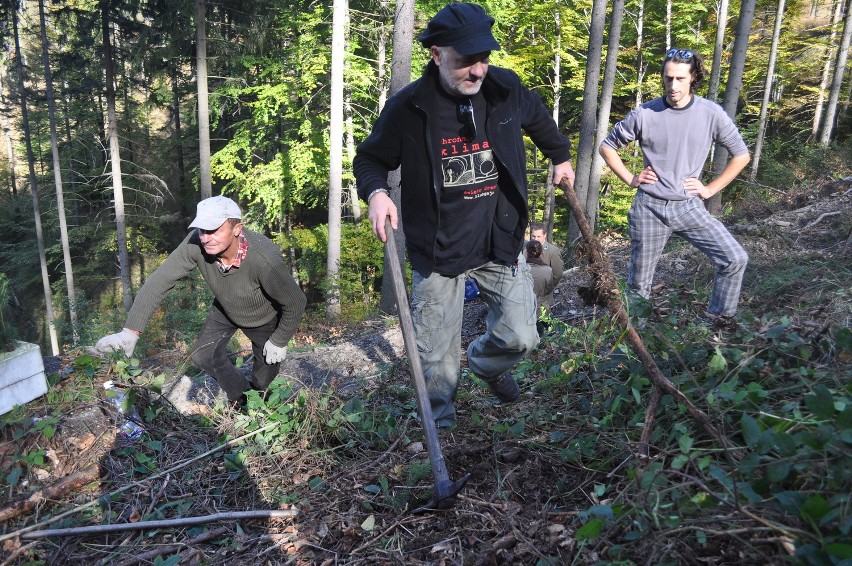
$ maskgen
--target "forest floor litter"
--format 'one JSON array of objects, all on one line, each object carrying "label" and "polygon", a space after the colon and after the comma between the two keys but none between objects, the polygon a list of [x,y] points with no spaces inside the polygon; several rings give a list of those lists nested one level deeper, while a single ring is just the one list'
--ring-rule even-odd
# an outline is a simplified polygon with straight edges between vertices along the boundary
[{"label": "forest floor litter", "polygon": [[[569,464],[542,448],[557,434],[570,437],[581,430],[551,429],[528,416],[566,411],[563,396],[542,395],[535,371],[519,372],[522,397],[515,404],[497,405],[485,387],[463,372],[458,401],[458,426],[439,432],[451,479],[470,471],[473,475],[453,508],[417,516],[408,511],[427,498],[433,482],[416,413],[402,336],[396,319],[383,316],[354,325],[324,323],[316,316],[301,326],[279,375],[287,385],[285,402],[307,391],[298,422],[280,414],[252,420],[252,408],[238,413],[224,406],[222,395],[213,380],[194,373],[181,349],[151,351],[142,363],[140,376],[162,376],[157,388],[137,387],[135,403],[144,417],[145,436],[137,441],[116,436],[116,412],[102,395],[78,406],[66,403],[85,370],[74,366],[80,351],[61,356],[55,403],[65,403],[50,438],[35,433],[16,438],[13,426],[0,430],[0,470],[15,455],[44,449],[44,459],[31,462],[16,487],[0,494],[0,510],[42,493],[71,475],[94,468],[96,479],[66,492],[35,499],[27,511],[0,521],[0,564],[162,564],[176,556],[181,564],[520,564],[593,563],[606,559],[606,538],[590,545],[577,541],[578,518],[607,501],[595,488],[609,479],[590,467]],[[822,185],[791,202],[742,204],[725,222],[751,255],[742,301],[755,311],[770,305],[805,325],[821,324],[814,311],[798,311],[795,297],[765,297],[756,292],[764,274],[798,256],[821,256],[830,261],[852,262],[852,179]],[[733,514],[701,527],[707,530],[741,527],[745,541],[729,536],[698,550],[668,539],[636,543],[635,555],[687,564],[783,563],[790,543],[779,536],[761,536],[761,526]],[[711,284],[712,266],[695,249],[672,241],[655,277],[657,306],[665,312],[665,289]],[[571,326],[607,314],[599,307],[585,305],[576,290],[590,283],[584,260],[567,269],[557,291],[553,317]],[[210,524],[163,526],[118,532],[32,538],[25,535],[39,530],[210,516]],[[463,348],[483,331],[488,308],[479,299],[464,307]],[[624,278],[629,257],[628,239],[607,232],[600,237],[618,276]],[[255,510],[295,510],[295,517],[217,518],[217,513]],[[87,376],[99,392],[104,381],[124,379],[110,363],[103,363]],[[818,314],[847,318],[835,322],[850,326],[849,304],[832,298]],[[543,364],[557,363],[562,352],[546,339],[532,357]],[[30,426],[49,415],[52,408],[36,400],[23,409]],[[325,404],[331,399],[345,404],[331,426]],[[513,436],[511,427],[521,421],[525,434]],[[251,350],[240,353],[249,372]],[[814,274],[800,274],[802,290]],[[360,427],[369,418],[375,435]]]}]

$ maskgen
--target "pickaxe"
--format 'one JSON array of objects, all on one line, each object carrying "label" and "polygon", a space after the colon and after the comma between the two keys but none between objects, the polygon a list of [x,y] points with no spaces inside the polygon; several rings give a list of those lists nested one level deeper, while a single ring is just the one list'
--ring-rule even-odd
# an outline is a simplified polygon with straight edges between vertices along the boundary
[{"label": "pickaxe", "polygon": [[449,509],[456,503],[456,497],[470,478],[469,472],[455,482],[450,479],[440,446],[415,337],[415,333],[402,271],[398,256],[392,228],[388,218],[385,226],[386,240],[386,253],[389,257],[390,270],[396,298],[404,341],[417,396],[417,403],[435,482],[430,500],[424,505],[413,510],[412,513],[418,514],[435,509]]}]

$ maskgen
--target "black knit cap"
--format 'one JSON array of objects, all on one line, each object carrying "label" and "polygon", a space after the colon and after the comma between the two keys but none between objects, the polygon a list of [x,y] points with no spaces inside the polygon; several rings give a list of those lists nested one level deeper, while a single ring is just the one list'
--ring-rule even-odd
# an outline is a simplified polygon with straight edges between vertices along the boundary
[{"label": "black knit cap", "polygon": [[430,20],[425,31],[418,38],[422,45],[427,49],[433,46],[451,46],[461,55],[470,55],[500,49],[500,45],[493,36],[491,30],[495,20],[487,14],[482,7],[476,4],[459,2],[446,5]]}]

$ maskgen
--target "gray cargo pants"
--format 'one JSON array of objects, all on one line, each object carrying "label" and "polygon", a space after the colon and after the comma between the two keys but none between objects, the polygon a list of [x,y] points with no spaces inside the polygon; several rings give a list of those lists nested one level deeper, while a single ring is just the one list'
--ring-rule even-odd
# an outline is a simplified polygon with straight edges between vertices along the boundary
[{"label": "gray cargo pants", "polygon": [[490,262],[453,278],[434,273],[424,279],[416,270],[413,274],[412,313],[417,342],[435,422],[440,426],[449,426],[455,422],[454,402],[459,383],[461,346],[461,331],[464,303],[464,284],[467,277],[474,278],[489,309],[486,321],[486,332],[469,345],[467,352],[468,367],[478,376],[487,380],[500,375],[522,359],[537,345],[535,298],[530,270],[521,254],[516,268]]}]

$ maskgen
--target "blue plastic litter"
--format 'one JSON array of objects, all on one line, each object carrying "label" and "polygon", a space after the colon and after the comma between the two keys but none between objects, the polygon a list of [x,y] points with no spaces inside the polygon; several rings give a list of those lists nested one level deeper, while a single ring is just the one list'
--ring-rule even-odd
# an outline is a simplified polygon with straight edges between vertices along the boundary
[{"label": "blue plastic litter", "polygon": [[465,282],[465,295],[464,300],[466,303],[471,301],[476,298],[480,295],[480,291],[474,279],[468,278]]}]

